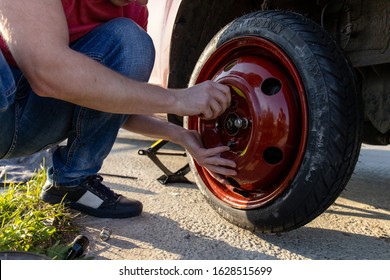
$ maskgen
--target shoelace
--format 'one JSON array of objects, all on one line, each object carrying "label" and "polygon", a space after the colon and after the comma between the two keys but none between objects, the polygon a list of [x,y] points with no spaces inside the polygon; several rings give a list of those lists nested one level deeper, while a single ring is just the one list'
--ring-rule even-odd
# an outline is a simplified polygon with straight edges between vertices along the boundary
[{"label": "shoelace", "polygon": [[98,175],[91,175],[86,178],[85,185],[89,190],[106,199],[107,200],[112,201],[116,201],[119,195],[117,194],[109,188],[102,184],[103,178],[102,176]]}]

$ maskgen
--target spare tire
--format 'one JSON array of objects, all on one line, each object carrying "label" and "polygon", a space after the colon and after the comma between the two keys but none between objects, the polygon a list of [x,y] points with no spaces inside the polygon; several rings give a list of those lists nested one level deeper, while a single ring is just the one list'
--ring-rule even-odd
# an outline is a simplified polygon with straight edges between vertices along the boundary
[{"label": "spare tire", "polygon": [[279,232],[291,230],[306,224],[325,211],[341,193],[351,176],[360,152],[362,121],[361,96],[354,71],[343,53],[331,37],[321,26],[299,14],[285,11],[262,11],[246,15],[230,23],[213,38],[199,59],[191,78],[190,86],[210,79],[231,87],[232,101],[231,107],[216,120],[207,121],[197,117],[185,117],[184,124],[187,128],[199,131],[206,147],[230,145],[231,151],[224,153],[223,157],[233,159],[237,164],[238,175],[229,179],[230,184],[225,185],[218,182],[205,170],[190,158],[190,164],[200,190],[219,214],[234,224],[250,230],[264,232]]}]

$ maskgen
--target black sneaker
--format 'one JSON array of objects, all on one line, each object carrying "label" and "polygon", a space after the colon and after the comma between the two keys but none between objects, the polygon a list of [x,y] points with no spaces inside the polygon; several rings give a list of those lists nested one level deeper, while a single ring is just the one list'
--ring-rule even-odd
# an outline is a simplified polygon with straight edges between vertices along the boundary
[{"label": "black sneaker", "polygon": [[48,183],[44,186],[40,195],[41,199],[46,202],[52,204],[64,203],[71,208],[85,213],[92,216],[107,218],[127,218],[140,215],[142,211],[142,203],[136,200],[126,198],[123,196],[115,193],[106,186],[102,184],[103,178],[98,175],[94,175],[88,177],[84,182],[77,186],[73,187],[63,187]]}]

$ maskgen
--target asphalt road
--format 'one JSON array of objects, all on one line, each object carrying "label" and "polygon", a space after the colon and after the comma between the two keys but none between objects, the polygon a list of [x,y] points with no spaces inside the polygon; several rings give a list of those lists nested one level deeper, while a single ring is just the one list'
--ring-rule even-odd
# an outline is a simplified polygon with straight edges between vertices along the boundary
[{"label": "asphalt road", "polygon": [[[302,259],[325,260],[390,260],[390,147],[377,147],[364,145],[354,175],[343,193],[329,209],[315,220],[303,227],[287,233],[270,235],[254,233],[239,228],[227,222],[211,209],[194,184],[186,184],[162,185],[156,180],[162,173],[148,158],[138,155],[138,150],[149,147],[154,141],[121,131],[114,147],[102,169],[106,183],[117,192],[142,201],[144,205],[144,211],[139,217],[123,220],[94,218],[81,215],[76,218],[76,222],[84,227],[83,232],[90,240],[88,255],[98,260],[227,260],[298,260]],[[166,156],[161,159],[174,171],[184,165],[187,158]],[[112,231],[111,239],[101,242],[99,234],[102,227],[110,227]],[[180,151],[180,147],[168,145],[164,151]],[[192,180],[192,175],[188,174],[187,179]]]}]

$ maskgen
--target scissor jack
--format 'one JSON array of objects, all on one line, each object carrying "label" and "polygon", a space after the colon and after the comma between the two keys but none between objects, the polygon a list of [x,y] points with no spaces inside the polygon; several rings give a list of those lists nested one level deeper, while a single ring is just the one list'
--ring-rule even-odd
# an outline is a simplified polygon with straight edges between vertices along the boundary
[{"label": "scissor jack", "polygon": [[185,153],[179,153],[159,152],[160,149],[170,141],[165,140],[161,139],[151,145],[147,150],[141,149],[138,152],[139,155],[148,156],[159,169],[163,171],[164,174],[157,179],[160,183],[164,185],[172,183],[191,183],[185,176],[190,170],[189,164],[187,164],[175,172],[170,171],[161,161],[158,157],[158,155],[165,156],[180,156],[185,157],[188,155]]}]

